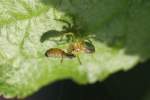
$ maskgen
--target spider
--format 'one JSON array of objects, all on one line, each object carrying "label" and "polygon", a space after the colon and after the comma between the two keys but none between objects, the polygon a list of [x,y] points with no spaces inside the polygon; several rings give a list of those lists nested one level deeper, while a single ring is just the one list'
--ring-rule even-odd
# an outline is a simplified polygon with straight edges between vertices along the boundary
[{"label": "spider", "polygon": [[68,49],[68,53],[76,55],[78,60],[80,64],[82,64],[79,56],[79,53],[83,52],[84,53],[91,54],[95,52],[95,47],[92,43],[91,41],[84,41],[86,40],[82,41],[84,40],[81,40],[74,42],[69,45]]}]

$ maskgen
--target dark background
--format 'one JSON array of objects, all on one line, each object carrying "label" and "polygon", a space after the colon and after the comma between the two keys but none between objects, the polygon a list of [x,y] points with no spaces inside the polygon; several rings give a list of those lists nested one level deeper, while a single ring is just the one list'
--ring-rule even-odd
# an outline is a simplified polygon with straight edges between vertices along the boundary
[{"label": "dark background", "polygon": [[[66,80],[57,82],[43,88],[39,91],[33,95],[25,99],[26,100],[143,100],[143,99],[147,92],[150,92],[150,77],[149,79],[150,73],[150,61],[147,61],[147,62],[139,64],[134,68],[126,72],[120,72],[116,73],[108,78],[104,81],[100,83],[100,82],[90,85],[79,85],[75,83],[70,80]],[[0,100],[7,100],[2,98],[1,98]],[[150,100],[150,99],[146,99],[149,100]]]}]

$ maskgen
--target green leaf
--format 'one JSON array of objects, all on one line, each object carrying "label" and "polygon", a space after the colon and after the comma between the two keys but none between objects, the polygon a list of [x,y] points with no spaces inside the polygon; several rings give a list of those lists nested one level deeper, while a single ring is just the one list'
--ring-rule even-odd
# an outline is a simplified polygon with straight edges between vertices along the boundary
[{"label": "green leaf", "polygon": [[[105,79],[111,74],[121,70],[127,70],[131,68],[140,61],[146,61],[150,56],[150,47],[149,43],[150,35],[150,22],[149,24],[150,16],[150,0],[16,0],[1,0],[0,3],[0,93],[6,97],[10,98],[13,97],[17,97],[22,98],[32,94],[39,89],[44,86],[55,81],[65,79],[71,79],[81,84],[92,83],[97,81],[101,81]],[[69,42],[65,42],[61,43],[59,40],[61,36],[57,36],[57,32],[62,31],[65,24],[55,19],[61,19],[66,20],[73,24],[72,17],[75,17],[78,26],[82,28],[83,32],[79,33],[83,36],[83,39],[91,35],[96,36],[90,39],[94,44],[96,52],[92,54],[88,54],[82,53],[79,55],[82,63],[82,65],[80,65],[77,59],[65,59],[61,65],[60,58],[49,58],[45,57],[44,53],[50,48],[58,47],[66,50]],[[40,41],[44,33],[49,31],[52,36],[43,42]]]}]

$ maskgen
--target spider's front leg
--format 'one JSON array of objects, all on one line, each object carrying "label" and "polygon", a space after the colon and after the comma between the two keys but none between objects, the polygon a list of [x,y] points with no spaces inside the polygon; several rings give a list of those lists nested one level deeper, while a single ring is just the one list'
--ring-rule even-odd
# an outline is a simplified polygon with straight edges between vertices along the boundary
[{"label": "spider's front leg", "polygon": [[63,39],[63,37],[66,37],[68,42],[73,41],[74,41],[75,37],[73,33],[72,32],[68,32],[66,33],[62,33],[61,38],[60,36],[60,41],[64,40]]},{"label": "spider's front leg", "polygon": [[62,31],[66,32],[70,30],[71,28],[72,30],[72,26],[71,23],[65,20],[61,19],[56,19],[54,20],[67,24],[62,27],[63,30]]},{"label": "spider's front leg", "polygon": [[73,25],[71,23],[65,20],[61,19],[56,19],[54,20],[67,24],[62,27],[62,31],[59,32],[62,34],[60,38],[60,41],[62,41],[64,36],[66,36],[68,41],[72,40],[71,41],[74,39],[74,34],[72,30],[74,29],[72,29]]}]

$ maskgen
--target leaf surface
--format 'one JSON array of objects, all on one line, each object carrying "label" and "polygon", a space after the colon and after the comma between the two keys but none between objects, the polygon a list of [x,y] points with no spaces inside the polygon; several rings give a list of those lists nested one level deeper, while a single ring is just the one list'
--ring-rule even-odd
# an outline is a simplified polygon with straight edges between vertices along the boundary
[{"label": "leaf surface", "polygon": [[[131,68],[140,61],[144,61],[150,57],[150,47],[149,43],[150,35],[150,22],[149,24],[150,16],[150,0],[82,0],[16,0],[1,0],[0,3],[0,93],[6,97],[18,97],[22,98],[27,96],[33,93],[42,87],[48,84],[58,80],[65,79],[71,79],[79,83],[84,84],[89,83],[93,83],[97,81],[101,81],[105,79],[111,74],[121,70],[127,70]],[[57,32],[62,31],[65,24],[54,19],[59,19],[68,20],[72,25],[74,20],[71,20],[70,16],[74,16],[76,20],[78,26],[85,30],[81,33],[84,37],[92,35],[96,37],[90,38],[94,45],[96,50],[95,54],[86,54],[82,53],[79,55],[83,65],[80,65],[77,59],[65,59],[61,65],[60,58],[48,58],[44,56],[45,51],[51,48],[58,47],[66,50],[68,43],[67,42],[59,44],[60,36],[57,36]],[[40,40],[44,33],[50,31],[50,35],[53,36],[42,42]]]}]

